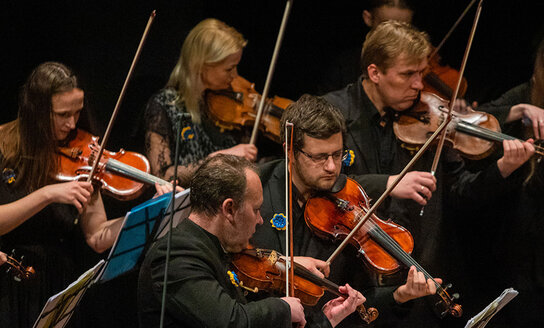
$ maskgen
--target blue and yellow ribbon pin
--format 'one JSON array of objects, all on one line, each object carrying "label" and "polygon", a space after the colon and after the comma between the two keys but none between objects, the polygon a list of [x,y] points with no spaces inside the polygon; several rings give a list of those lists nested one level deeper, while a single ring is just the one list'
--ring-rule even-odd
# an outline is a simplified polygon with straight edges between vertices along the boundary
[{"label": "blue and yellow ribbon pin", "polygon": [[282,213],[276,213],[270,221],[271,225],[278,230],[285,230],[286,228],[286,216]]}]

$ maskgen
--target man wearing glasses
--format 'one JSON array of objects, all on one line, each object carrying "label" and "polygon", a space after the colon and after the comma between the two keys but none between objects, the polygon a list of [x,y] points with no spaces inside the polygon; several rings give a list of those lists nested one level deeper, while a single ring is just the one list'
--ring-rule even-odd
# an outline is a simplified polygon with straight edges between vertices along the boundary
[{"label": "man wearing glasses", "polygon": [[[303,217],[305,201],[317,191],[327,191],[333,188],[341,170],[345,152],[343,146],[345,127],[344,119],[339,110],[321,98],[307,95],[303,95],[299,100],[289,106],[281,118],[282,130],[281,138],[285,141],[284,130],[287,121],[293,123],[293,143],[294,153],[292,177],[293,184],[292,217],[294,236],[294,255],[299,257],[295,260],[318,274],[322,270],[327,276],[330,268],[329,280],[341,284],[348,283],[356,289],[363,291],[368,300],[366,305],[377,307],[380,312],[380,317],[388,317],[388,311],[404,311],[403,306],[398,305],[412,299],[437,292],[434,283],[426,281],[422,273],[411,268],[408,274],[407,282],[401,286],[383,287],[368,289],[370,281],[362,260],[356,258],[356,248],[348,247],[338,256],[329,269],[322,260],[328,259],[337,246],[329,240],[322,239],[315,235],[306,224]],[[285,244],[285,160],[277,160],[260,167],[260,175],[263,187],[263,203],[261,210],[264,225],[258,226],[251,242],[255,247],[274,249],[286,255]],[[360,318],[353,314],[348,321],[357,326],[361,324]],[[317,309],[333,295],[322,297]]]}]

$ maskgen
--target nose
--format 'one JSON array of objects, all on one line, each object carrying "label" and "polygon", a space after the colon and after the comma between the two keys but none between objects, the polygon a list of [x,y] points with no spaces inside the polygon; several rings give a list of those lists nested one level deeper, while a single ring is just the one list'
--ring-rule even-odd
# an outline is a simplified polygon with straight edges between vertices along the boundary
[{"label": "nose", "polygon": [[75,129],[76,125],[76,119],[74,115],[70,116],[67,120],[67,126],[69,126],[71,130]]},{"label": "nose", "polygon": [[423,90],[424,87],[423,82],[423,74],[424,73],[420,72],[417,74],[416,75],[412,84],[412,88],[415,89],[419,91]]},{"label": "nose", "polygon": [[331,172],[335,172],[336,168],[336,164],[334,159],[332,155],[329,155],[326,160],[324,164],[324,167],[325,171]]},{"label": "nose", "polygon": [[257,223],[258,225],[262,225],[264,221],[263,220],[261,215],[259,211]]}]

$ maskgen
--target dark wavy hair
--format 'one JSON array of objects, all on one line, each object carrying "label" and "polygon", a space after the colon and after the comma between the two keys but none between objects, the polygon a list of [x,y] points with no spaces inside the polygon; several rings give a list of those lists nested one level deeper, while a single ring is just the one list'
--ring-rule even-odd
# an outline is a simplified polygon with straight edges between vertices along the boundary
[{"label": "dark wavy hair", "polygon": [[337,133],[342,133],[344,140],[346,131],[345,120],[341,112],[336,107],[325,100],[324,98],[305,94],[299,98],[296,102],[290,104],[284,112],[281,118],[281,129],[280,134],[281,140],[285,142],[285,126],[287,121],[291,122],[294,126],[293,135],[293,146],[295,151],[304,147],[304,135],[318,139],[326,139]]},{"label": "dark wavy hair", "polygon": [[10,168],[17,170],[16,186],[21,186],[29,192],[51,183],[54,179],[58,167],[56,150],[57,144],[53,130],[52,95],[65,92],[79,87],[78,81],[72,70],[63,64],[55,62],[44,62],[34,69],[20,90],[18,117],[15,121],[6,124],[0,130],[0,150],[4,158],[1,169]]},{"label": "dark wavy hair", "polygon": [[225,199],[232,198],[237,209],[243,204],[247,188],[246,169],[248,169],[258,173],[256,166],[244,158],[232,155],[219,154],[212,157],[208,157],[197,170],[191,180],[190,185],[191,191],[190,196],[192,211],[199,213],[204,213],[210,216],[217,214],[220,210],[222,204]]}]

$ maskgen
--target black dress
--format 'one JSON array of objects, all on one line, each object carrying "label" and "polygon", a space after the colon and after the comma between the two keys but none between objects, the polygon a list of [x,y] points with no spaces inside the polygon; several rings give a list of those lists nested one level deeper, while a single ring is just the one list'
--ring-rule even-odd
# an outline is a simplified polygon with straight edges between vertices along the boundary
[{"label": "black dress", "polygon": [[[7,264],[0,268],[0,327],[32,327],[48,298],[64,289],[71,282],[78,277],[75,267],[76,240],[81,239],[80,228],[72,222],[78,213],[72,205],[52,204],[47,207],[18,227],[10,232],[0,237],[0,250],[8,254],[14,249],[16,258],[24,257],[23,264],[32,266],[36,270],[36,274],[33,279],[19,282],[15,281],[10,274],[6,273]],[[27,193],[13,186],[13,180],[10,184],[10,171],[5,169],[0,182],[0,204],[6,204],[24,197]],[[0,153],[0,161],[4,160]]]}]

